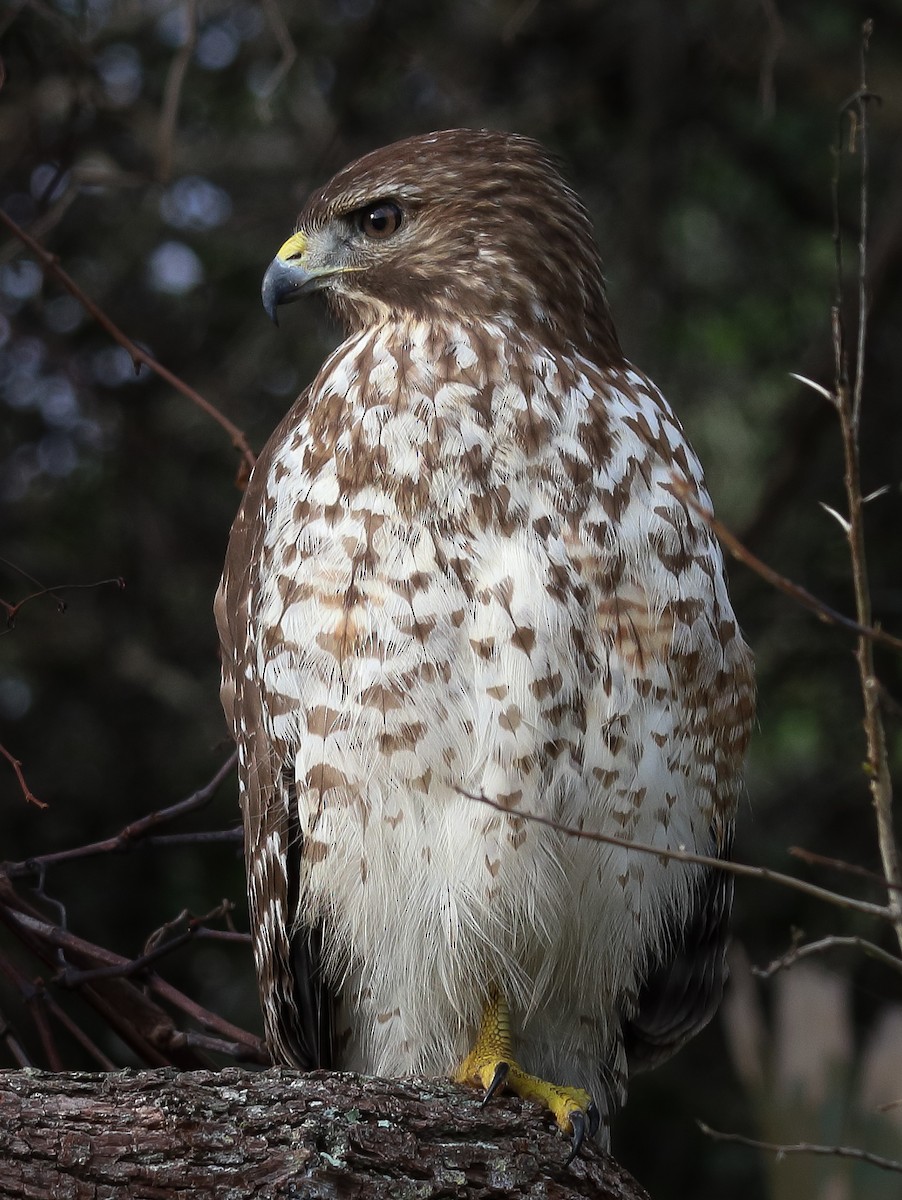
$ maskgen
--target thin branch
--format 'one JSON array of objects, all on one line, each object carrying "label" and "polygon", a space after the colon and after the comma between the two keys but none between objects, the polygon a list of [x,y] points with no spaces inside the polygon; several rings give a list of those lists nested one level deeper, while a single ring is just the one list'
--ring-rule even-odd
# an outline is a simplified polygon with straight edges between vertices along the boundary
[{"label": "thin branch", "polygon": [[0,221],[23,242],[37,259],[45,272],[53,276],[72,294],[111,337],[128,352],[136,368],[145,365],[214,420],[229,436],[233,445],[241,454],[247,471],[253,468],[255,457],[242,430],[235,425],[216,407],[128,337],[82,289],[60,265],[56,257],[32,237],[5,212],[0,208]]},{"label": "thin branch", "polygon": [[[72,988],[101,979],[130,978],[145,972],[160,959],[193,940],[206,921],[224,916],[225,906],[232,907],[231,902],[225,901],[203,917],[191,917],[186,911],[154,933],[147,941],[145,952],[133,959],[100,967],[88,969],[76,969],[66,966],[55,976],[55,981]],[[187,926],[184,931],[165,940],[165,935],[173,928],[186,922]]]},{"label": "thin branch", "polygon": [[35,796],[26,782],[22,768],[22,763],[0,742],[0,756],[4,757],[10,764],[15,774],[24,797],[27,802],[43,810],[48,808],[48,804]]},{"label": "thin branch", "polygon": [[153,848],[163,848],[173,846],[217,844],[242,846],[244,839],[244,833],[241,824],[229,829],[221,830],[200,831],[176,834],[153,836],[146,839],[144,844]]},{"label": "thin branch", "polygon": [[[68,210],[81,195],[81,190],[73,175],[63,193],[44,213],[30,222],[29,231],[35,238],[42,238],[49,234],[63,218]],[[19,246],[11,241],[0,250],[0,265],[5,265],[10,262],[21,252]]]},{"label": "thin branch", "polygon": [[166,80],[157,134],[157,178],[165,183],[171,178],[174,138],[183,86],[196,44],[197,26],[197,0],[187,0],[184,9],[187,25],[185,40],[173,57]]},{"label": "thin branch", "polygon": [[697,1125],[705,1135],[716,1141],[729,1142],[773,1153],[779,1157],[792,1154],[803,1154],[854,1159],[888,1171],[902,1172],[902,1162],[883,1157],[854,1147],[820,1145],[808,1143],[799,1143],[787,1145],[759,1141],[738,1134],[715,1131],[701,1121],[697,1121]]},{"label": "thin branch", "polygon": [[776,109],[774,78],[775,67],[786,40],[784,27],[774,0],[760,0],[767,26],[767,32],[759,74],[759,100],[764,117],[768,119],[772,118]]},{"label": "thin branch", "polygon": [[155,974],[149,977],[147,984],[158,997],[183,1013],[202,1027],[219,1033],[223,1039],[242,1048],[235,1056],[242,1061],[270,1064],[272,1060],[261,1038],[238,1027],[212,1011],[204,1008],[195,1001]]},{"label": "thin branch", "polygon": [[902,640],[869,623],[853,620],[835,610],[802,587],[767,565],[740,542],[738,538],[708,509],[704,507],[691,495],[687,484],[677,476],[671,476],[671,484],[674,490],[712,530],[719,540],[734,557],[752,570],[773,587],[782,592],[812,612],[825,623],[837,626],[866,639],[886,645],[898,651],[902,651]]},{"label": "thin branch", "polygon": [[827,867],[871,881],[889,889],[900,890],[900,885],[889,882],[882,874],[864,867],[839,859],[822,855],[800,847],[790,846],[788,852],[791,856],[811,865],[819,865]]},{"label": "thin branch", "polygon": [[27,1010],[36,1028],[46,1061],[52,1071],[59,1071],[63,1069],[62,1059],[59,1054],[47,1016],[44,989],[41,981],[33,982],[10,959],[3,957],[3,972],[17,989],[24,1001]]},{"label": "thin branch", "polygon": [[[65,602],[61,597],[54,594],[54,589],[45,587],[42,582],[32,575],[24,568],[4,557],[0,556],[0,562],[14,572],[20,575],[42,592],[52,594],[61,611],[65,610]],[[13,612],[16,607],[20,607],[22,602],[18,606],[5,604],[9,612]]]},{"label": "thin branch", "polygon": [[223,920],[228,928],[222,932],[234,932],[234,926],[231,920],[231,914],[234,910],[234,905],[229,899],[223,899],[219,904],[201,917],[195,917],[187,909],[183,909],[176,917],[166,922],[152,933],[146,940],[144,946],[145,955],[164,945],[168,945],[167,938],[182,927],[188,930],[197,933],[206,928],[208,922],[219,919]]},{"label": "thin branch", "polygon": [[196,930],[196,940],[209,941],[217,941],[250,946],[254,942],[250,933],[234,929],[215,929],[204,926]]},{"label": "thin branch", "polygon": [[794,946],[763,968],[752,967],[752,973],[765,981],[780,971],[790,967],[800,960],[838,948],[852,948],[860,951],[898,973],[902,973],[902,960],[869,941],[855,936],[827,936],[815,942]]},{"label": "thin branch", "polygon": [[[78,994],[144,1063],[150,1066],[174,1065],[186,1069],[194,1069],[205,1061],[195,1052],[186,1048],[172,1048],[172,1040],[178,1032],[171,1018],[148,994],[149,989],[146,984],[141,987],[121,978],[82,987]],[[0,919],[27,950],[55,971],[61,962],[69,961],[85,966],[114,961],[119,957],[101,947],[76,937],[63,927],[53,925],[30,904],[16,893],[10,880],[0,874]]]},{"label": "thin branch", "polygon": [[117,1066],[63,1009],[56,1002],[45,990],[44,995],[44,1002],[48,1011],[54,1018],[87,1053],[96,1061],[103,1071],[115,1071]]},{"label": "thin branch", "polygon": [[[96,843],[0,867],[0,918],[29,950],[52,969],[55,985],[69,984],[149,1066],[173,1065],[188,1069],[198,1066],[200,1051],[211,1049],[246,1062],[266,1063],[270,1060],[260,1039],[194,1002],[155,973],[152,960],[170,952],[189,939],[223,941],[244,947],[251,939],[233,927],[227,906],[220,905],[215,914],[225,917],[225,929],[209,929],[193,918],[186,932],[161,944],[159,940],[175,927],[171,922],[151,938],[142,957],[133,961],[79,938],[66,928],[65,911],[44,892],[44,877],[50,865],[157,843],[154,830],[207,804],[234,766],[236,756],[233,752],[204,787],[175,804],[145,816],[124,827],[116,836]],[[38,874],[36,897],[59,910],[57,923],[49,920],[30,902],[16,892],[11,878]],[[96,1058],[99,1052],[60,1010],[42,984],[46,1010]],[[178,1028],[158,1000],[199,1025],[205,1031],[197,1036]],[[233,832],[195,835],[202,840],[236,840]],[[18,1062],[16,1046],[9,1044],[10,1052]],[[130,982],[130,976],[140,976],[140,982]],[[48,1054],[52,1049],[43,1037]]]},{"label": "thin branch", "polygon": [[682,850],[666,849],[612,835],[571,827],[539,814],[513,809],[494,801],[483,795],[474,794],[458,789],[461,795],[484,804],[510,817],[538,823],[568,836],[615,846],[655,856],[661,859],[702,866],[743,877],[756,879],[793,889],[828,903],[880,919],[894,921],[894,915],[891,908],[854,899],[764,867],[758,867]]},{"label": "thin branch", "polygon": [[[172,1053],[188,1045],[185,1038],[159,1006],[149,1004],[148,992],[185,1014],[204,1028],[219,1033],[225,1040],[244,1046],[244,1061],[270,1062],[260,1039],[201,1006],[151,971],[138,988],[124,977],[131,960],[90,942],[37,915],[26,905],[0,904],[0,915],[10,929],[46,962],[56,964],[61,951],[67,961],[81,962],[86,972],[95,966],[116,967],[110,978],[100,978],[76,988],[79,994],[112,1024],[117,1033],[152,1065],[180,1065]],[[135,1011],[126,1011],[126,1004],[134,1004]]]},{"label": "thin branch", "polygon": [[[130,823],[110,838],[66,850],[49,853],[18,862],[0,863],[0,872],[11,878],[20,878],[46,871],[48,867],[75,860],[128,851],[145,840],[153,844],[159,840],[147,836],[154,830],[185,815],[199,810],[209,803],[223,781],[232,771],[237,760],[237,751],[234,751],[216,772],[210,781],[191,795],[162,810],[157,810]],[[205,840],[205,834],[180,835],[181,839]],[[215,834],[210,836],[210,840],[226,840]]]},{"label": "thin branch", "polygon": [[52,597],[56,603],[58,612],[63,613],[67,612],[67,603],[57,593],[64,590],[86,590],[115,584],[121,591],[125,589],[125,580],[121,577],[116,577],[83,584],[64,584],[45,587],[26,596],[18,602],[13,603],[0,599],[0,604],[6,611],[8,628],[13,626],[21,610],[27,603],[48,595]]},{"label": "thin branch", "polygon": [[[838,316],[833,322],[836,369],[835,389],[844,459],[844,482],[848,511],[848,541],[857,620],[862,629],[873,625],[864,526],[864,504],[861,483],[859,434],[860,412],[864,383],[867,315],[868,165],[868,103],[873,97],[867,82],[867,56],[873,25],[869,19],[862,27],[860,80],[857,92],[840,110],[854,116],[854,128],[860,150],[859,209],[858,336],[854,383],[850,389],[844,363],[842,322]],[[875,814],[880,854],[886,880],[893,885],[902,885],[902,868],[893,825],[893,794],[880,701],[880,687],[875,674],[873,639],[860,634],[856,654],[864,714],[864,725],[867,753],[865,768]],[[894,886],[888,897],[898,943],[902,950],[902,893]]]},{"label": "thin branch", "polygon": [[259,105],[267,116],[269,111],[269,103],[276,91],[298,57],[297,48],[291,36],[288,26],[276,0],[262,0],[262,6],[265,17],[280,47],[281,58],[261,89]]},{"label": "thin branch", "polygon": [[867,114],[867,104],[871,99],[880,99],[869,91],[867,80],[867,60],[870,38],[873,31],[873,21],[869,19],[863,23],[860,50],[860,85],[854,102],[858,117],[860,153],[858,273],[858,318],[856,364],[851,417],[856,436],[859,428],[864,379],[864,365],[867,331],[868,295],[869,167],[869,148]]},{"label": "thin branch", "polygon": [[59,1052],[49,1020],[46,1009],[45,998],[41,990],[33,988],[26,998],[26,1005],[37,1030],[46,1061],[50,1070],[56,1072],[63,1070],[63,1061]]},{"label": "thin branch", "polygon": [[246,1044],[219,1038],[193,1030],[186,1030],[183,1035],[186,1046],[229,1057],[237,1061],[252,1061],[269,1065],[270,1061],[268,1056],[264,1054],[250,1053]]},{"label": "thin branch", "polygon": [[[13,1028],[0,1012],[0,1038],[6,1046],[15,1063],[22,1068],[26,1068],[35,1066]],[[0,972],[5,964],[0,959]]]}]

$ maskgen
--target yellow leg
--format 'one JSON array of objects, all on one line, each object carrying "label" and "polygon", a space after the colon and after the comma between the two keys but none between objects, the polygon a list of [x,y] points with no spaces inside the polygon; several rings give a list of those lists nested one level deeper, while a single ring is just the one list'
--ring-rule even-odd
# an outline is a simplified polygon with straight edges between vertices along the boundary
[{"label": "yellow leg", "polygon": [[588,1132],[591,1137],[597,1130],[600,1116],[591,1096],[582,1089],[554,1084],[527,1073],[515,1062],[508,1005],[502,996],[493,992],[484,1011],[476,1043],[453,1076],[455,1082],[477,1085],[485,1089],[484,1104],[501,1088],[506,1088],[522,1098],[539,1103],[553,1114],[560,1130],[571,1135],[571,1152],[566,1161],[570,1162],[577,1154]]}]

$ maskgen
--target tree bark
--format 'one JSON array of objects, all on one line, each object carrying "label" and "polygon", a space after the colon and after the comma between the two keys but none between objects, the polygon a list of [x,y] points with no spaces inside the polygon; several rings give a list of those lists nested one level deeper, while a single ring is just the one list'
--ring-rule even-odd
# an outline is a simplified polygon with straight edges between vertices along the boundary
[{"label": "tree bark", "polygon": [[246,1197],[279,1200],[405,1200],[540,1197],[544,1200],[649,1200],[644,1190],[610,1158],[590,1146],[569,1168],[562,1167],[568,1144],[536,1109],[515,1099],[501,1098],[482,1108],[479,1098],[443,1080],[383,1080],[358,1076],[273,1069],[256,1073],[229,1067],[219,1072],[168,1069],[110,1074],[57,1074],[33,1070],[0,1072],[0,1195],[6,1200],[235,1200]]}]

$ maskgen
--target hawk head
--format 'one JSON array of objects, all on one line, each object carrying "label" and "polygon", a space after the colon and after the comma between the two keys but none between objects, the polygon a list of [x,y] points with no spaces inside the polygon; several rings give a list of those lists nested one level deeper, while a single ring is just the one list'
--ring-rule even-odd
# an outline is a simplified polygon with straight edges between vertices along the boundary
[{"label": "hawk head", "polygon": [[592,351],[595,360],[620,360],[621,353],[606,300],[600,262],[588,213],[544,149],[529,138],[499,132],[458,129],[409,138],[373,152],[347,166],[309,199],[298,219],[296,231],[282,246],[263,279],[263,303],[274,321],[277,307],[315,289],[323,292],[330,307],[350,332],[387,319],[507,320],[520,329],[537,332],[544,340]]}]

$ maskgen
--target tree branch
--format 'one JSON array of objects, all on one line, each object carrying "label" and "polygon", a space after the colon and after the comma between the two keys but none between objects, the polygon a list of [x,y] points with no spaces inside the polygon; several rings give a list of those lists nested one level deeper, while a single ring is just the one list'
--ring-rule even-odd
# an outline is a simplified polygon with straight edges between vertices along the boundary
[{"label": "tree branch", "polygon": [[743,877],[757,879],[797,890],[825,902],[883,920],[894,921],[894,914],[889,907],[858,900],[773,870],[682,850],[667,849],[616,836],[569,826],[538,814],[509,808],[485,796],[461,791],[462,795],[486,805],[508,816],[537,823],[572,837],[620,847],[667,860],[702,866]]},{"label": "tree branch", "polygon": [[[845,528],[849,548],[857,621],[865,629],[873,624],[864,528],[864,502],[861,484],[859,436],[860,416],[864,382],[867,316],[868,154],[867,104],[873,97],[867,82],[867,52],[873,24],[869,19],[862,27],[860,83],[856,94],[842,106],[841,114],[853,113],[860,157],[860,202],[857,353],[854,382],[849,386],[840,306],[834,308],[835,395],[844,457],[844,482],[849,515]],[[893,885],[888,897],[898,943],[902,951],[902,893],[897,889],[902,882],[902,870],[893,824],[892,803],[893,795],[880,702],[880,688],[875,674],[873,638],[860,634],[856,653],[862,698],[867,755],[865,768],[874,808],[880,854],[886,880]],[[838,192],[838,168],[834,176],[834,189]],[[838,199],[834,198],[834,213],[838,214]],[[833,234],[839,244],[838,223]],[[836,148],[838,162],[842,144]],[[841,288],[842,278],[838,275],[837,286]]]},{"label": "tree branch", "polygon": [[298,57],[297,48],[292,38],[288,26],[276,0],[261,0],[261,6],[266,20],[279,46],[281,58],[262,87],[258,108],[268,117],[270,102],[276,91]]},{"label": "tree branch", "polygon": [[898,973],[902,973],[902,960],[884,950],[875,944],[857,936],[827,936],[815,942],[792,946],[781,956],[763,968],[752,967],[752,972],[757,978],[769,979],[780,971],[790,967],[800,960],[838,948],[852,948],[857,949]]},{"label": "tree branch", "polygon": [[0,755],[8,761],[14,772],[25,800],[40,809],[48,809],[48,804],[35,796],[26,782],[22,768],[22,762],[13,755],[4,745],[0,742]]},{"label": "tree branch", "polygon": [[898,651],[902,651],[902,640],[867,622],[853,620],[838,612],[805,589],[767,565],[755,555],[708,509],[704,507],[691,495],[685,482],[674,475],[670,480],[674,490],[712,530],[724,547],[736,558],[776,589],[782,592],[812,612],[825,623],[837,626],[864,638],[884,644]]},{"label": "tree branch", "polygon": [[45,273],[52,275],[73,295],[110,336],[128,352],[136,368],[143,364],[187,398],[223,428],[229,436],[233,445],[241,454],[247,471],[254,467],[255,456],[243,432],[216,407],[128,337],[82,289],[61,266],[56,257],[30,235],[4,211],[0,208],[0,221],[23,242],[37,259]]},{"label": "tree branch", "polygon": [[801,847],[790,846],[788,852],[791,856],[811,865],[818,865],[828,867],[840,872],[853,875],[880,885],[885,888],[898,890],[900,885],[891,883],[880,873],[846,861],[832,857],[819,854]]},{"label": "tree branch", "polygon": [[797,1154],[847,1158],[867,1163],[885,1170],[902,1172],[902,1162],[886,1158],[854,1147],[821,1145],[808,1143],[800,1143],[788,1145],[760,1141],[737,1134],[716,1131],[700,1121],[696,1122],[703,1133],[715,1141],[730,1142],[773,1153],[779,1156]]},{"label": "tree branch", "polygon": [[171,177],[174,137],[183,86],[196,44],[197,24],[197,0],[187,0],[184,9],[187,27],[185,40],[173,57],[165,84],[157,136],[157,178],[163,182],[168,182]]},{"label": "tree branch", "polygon": [[567,1146],[543,1113],[515,1098],[494,1100],[484,1107],[479,1096],[441,1079],[378,1080],[352,1075],[271,1070],[254,1074],[229,1067],[221,1072],[178,1073],[170,1070],[134,1073],[54,1075],[33,1070],[0,1075],[0,1156],[5,1196],[18,1200],[33,1196],[101,1194],[111,1200],[151,1194],[159,1200],[218,1200],[227,1195],[254,1196],[264,1200],[342,1196],[389,1200],[418,1196],[452,1196],[465,1200],[501,1195],[510,1198],[543,1196],[551,1200],[649,1200],[644,1190],[614,1161],[590,1145],[568,1169],[561,1166]]},{"label": "tree branch", "polygon": [[[186,798],[164,809],[157,810],[128,824],[118,833],[107,839],[64,850],[31,857],[24,861],[0,863],[0,873],[11,879],[32,876],[37,872],[42,873],[50,866],[100,855],[127,852],[142,842],[154,843],[157,839],[148,836],[154,830],[185,815],[199,810],[209,803],[223,781],[232,772],[237,760],[237,750],[233,752],[206,784]],[[174,835],[179,841],[203,839],[203,833]]]}]

